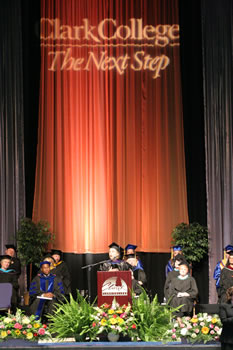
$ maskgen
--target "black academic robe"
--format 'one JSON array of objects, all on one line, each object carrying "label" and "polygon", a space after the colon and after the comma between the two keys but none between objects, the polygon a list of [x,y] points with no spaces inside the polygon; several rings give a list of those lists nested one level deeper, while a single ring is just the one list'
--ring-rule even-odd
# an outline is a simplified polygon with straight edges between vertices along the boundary
[{"label": "black academic robe", "polygon": [[227,289],[233,286],[233,270],[228,267],[224,267],[221,272],[220,279],[219,287],[220,291],[220,301],[221,303],[225,303],[226,301],[226,293]]},{"label": "black academic robe", "polygon": [[164,287],[164,296],[166,300],[167,301],[168,301],[170,293],[170,287],[172,279],[178,277],[179,273],[179,270],[175,270],[175,269],[172,271],[168,272]]},{"label": "black academic robe", "polygon": [[233,338],[232,334],[233,330],[233,306],[232,304],[222,303],[224,304],[220,304],[219,311],[219,315],[223,326],[222,331],[220,338],[220,340],[223,346],[221,347],[224,349],[233,349]]},{"label": "black academic robe", "polygon": [[120,271],[128,271],[129,269],[129,264],[122,260],[118,260],[120,259],[116,260],[113,260],[115,261],[109,260],[105,262],[100,266],[100,270],[103,271],[110,271],[112,269],[118,269]]},{"label": "black academic robe", "polygon": [[13,307],[14,308],[17,304],[17,296],[19,287],[18,283],[18,279],[17,274],[13,271],[9,269],[5,272],[0,269],[0,283],[11,283],[13,288],[12,290],[12,294],[11,303]]},{"label": "black academic robe", "polygon": [[19,259],[20,258],[14,257],[11,260],[11,264],[9,268],[9,269],[13,269],[15,272],[18,278],[19,278],[19,277],[21,273],[21,263]]},{"label": "black academic robe", "polygon": [[[31,314],[35,314],[38,320],[42,315],[46,313],[51,314],[53,313],[54,304],[58,302],[63,299],[64,294],[64,290],[62,280],[54,274],[44,275],[40,273],[33,279],[30,285],[29,293],[30,299],[29,306],[30,304],[30,310]],[[38,296],[42,298],[42,294],[50,292],[54,294],[54,296],[52,300],[39,299]]]},{"label": "black academic robe", "polygon": [[[184,304],[181,308],[176,314],[181,316],[185,313],[191,313],[193,307],[193,303],[196,298],[197,298],[198,292],[198,291],[195,279],[189,275],[186,279],[180,279],[179,276],[171,280],[170,289],[170,293],[169,291],[168,298],[172,297],[171,298],[170,304],[172,307],[176,307],[181,305]],[[177,296],[179,292],[186,292],[191,296],[187,297],[179,297]]]},{"label": "black academic robe", "polygon": [[52,269],[52,273],[56,274],[56,276],[61,278],[63,284],[64,290],[66,296],[70,294],[68,293],[71,293],[71,280],[69,271],[67,265],[64,261],[60,260],[55,266],[53,270]]},{"label": "black academic robe", "polygon": [[[145,272],[142,268],[139,269],[135,268],[137,269],[132,269],[133,273],[133,277],[134,277],[132,280],[132,288],[134,292],[136,295],[140,295],[142,292],[142,288],[146,290],[146,286],[147,280]],[[140,281],[141,283],[138,282]]]}]

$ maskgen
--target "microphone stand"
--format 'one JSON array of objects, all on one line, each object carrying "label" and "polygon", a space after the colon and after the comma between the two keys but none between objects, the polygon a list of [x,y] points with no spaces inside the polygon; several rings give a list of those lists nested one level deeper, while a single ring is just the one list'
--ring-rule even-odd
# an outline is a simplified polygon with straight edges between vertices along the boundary
[{"label": "microphone stand", "polygon": [[87,269],[87,274],[88,290],[88,300],[90,304],[91,302],[91,272],[93,267],[104,263],[108,261],[109,261],[109,259],[107,260],[102,261],[95,263],[86,265],[81,268],[83,269]]}]

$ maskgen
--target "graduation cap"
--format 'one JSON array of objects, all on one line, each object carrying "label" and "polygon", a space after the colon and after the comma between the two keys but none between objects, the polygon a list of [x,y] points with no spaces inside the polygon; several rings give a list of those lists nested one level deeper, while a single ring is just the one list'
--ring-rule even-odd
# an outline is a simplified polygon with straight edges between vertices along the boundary
[{"label": "graduation cap", "polygon": [[52,264],[48,261],[43,261],[40,263],[40,267],[41,267],[46,264],[50,266]]},{"label": "graduation cap", "polygon": [[137,246],[132,244],[128,244],[125,248],[126,253],[127,251],[127,250],[131,249],[134,250],[138,247]]},{"label": "graduation cap", "polygon": [[224,251],[228,252],[233,251],[233,246],[231,245],[227,245],[224,249]]},{"label": "graduation cap", "polygon": [[0,261],[4,259],[11,260],[12,259],[11,256],[7,255],[1,255],[0,257]]},{"label": "graduation cap", "polygon": [[51,251],[51,255],[57,255],[62,256],[62,251],[57,249],[52,249]]},{"label": "graduation cap", "polygon": [[132,258],[136,258],[136,255],[134,254],[129,254],[125,255],[125,258],[128,259]]},{"label": "graduation cap", "polygon": [[173,259],[173,252],[176,251],[182,251],[182,247],[180,245],[176,245],[172,247],[171,248],[171,259]]},{"label": "graduation cap", "polygon": [[14,249],[16,253],[17,251],[17,250],[14,244],[7,244],[5,245],[6,249]]},{"label": "graduation cap", "polygon": [[118,251],[118,252],[122,252],[123,248],[122,250],[122,246],[121,248],[117,243],[113,242],[109,245],[109,248],[112,248]]}]

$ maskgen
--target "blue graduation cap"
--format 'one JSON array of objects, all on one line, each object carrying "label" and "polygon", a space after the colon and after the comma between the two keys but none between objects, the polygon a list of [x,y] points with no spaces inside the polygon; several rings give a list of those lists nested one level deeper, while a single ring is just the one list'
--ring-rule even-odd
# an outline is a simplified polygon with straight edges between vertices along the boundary
[{"label": "blue graduation cap", "polygon": [[126,251],[130,249],[134,250],[138,247],[137,246],[132,244],[128,244],[125,248],[125,252]]},{"label": "blue graduation cap", "polygon": [[41,267],[46,264],[50,266],[52,264],[48,261],[43,261],[40,263],[40,267]]},{"label": "blue graduation cap", "polygon": [[233,246],[231,245],[227,245],[224,249],[224,251],[228,252],[233,251]]},{"label": "blue graduation cap", "polygon": [[182,251],[182,247],[179,245],[174,246],[172,247],[173,251]]}]

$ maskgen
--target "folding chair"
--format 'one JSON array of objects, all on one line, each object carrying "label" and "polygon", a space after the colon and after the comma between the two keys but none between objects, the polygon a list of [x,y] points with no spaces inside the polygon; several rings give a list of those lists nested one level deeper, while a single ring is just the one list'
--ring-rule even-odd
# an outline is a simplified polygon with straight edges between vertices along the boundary
[{"label": "folding chair", "polygon": [[13,288],[11,283],[0,283],[0,310],[8,310],[8,313],[10,313],[11,303],[12,292]]}]

